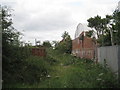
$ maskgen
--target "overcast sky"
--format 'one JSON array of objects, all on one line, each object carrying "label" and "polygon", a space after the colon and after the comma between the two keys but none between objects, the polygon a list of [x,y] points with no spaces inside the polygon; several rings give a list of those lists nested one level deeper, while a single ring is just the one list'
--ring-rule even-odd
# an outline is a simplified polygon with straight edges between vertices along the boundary
[{"label": "overcast sky", "polygon": [[68,31],[71,36],[72,39],[74,39],[74,36],[76,28],[79,23],[82,23],[87,24],[87,19],[88,19],[97,15],[99,15],[103,17],[105,17],[106,14],[112,14],[113,10],[114,11],[118,4],[119,0],[0,0],[0,3],[3,5],[7,5],[13,9],[14,9],[13,14],[13,26],[18,30],[24,34],[23,38],[22,40],[26,42],[30,41],[30,42],[34,44],[35,38],[38,40],[42,41],[49,40],[51,41],[56,40],[60,40],[62,39],[61,36],[64,31]]}]

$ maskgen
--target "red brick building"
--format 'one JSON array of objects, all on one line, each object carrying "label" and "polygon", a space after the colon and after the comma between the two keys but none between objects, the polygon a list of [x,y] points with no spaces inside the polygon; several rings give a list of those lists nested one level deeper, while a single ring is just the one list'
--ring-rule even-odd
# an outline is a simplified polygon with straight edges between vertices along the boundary
[{"label": "red brick building", "polygon": [[45,57],[46,55],[46,51],[45,47],[39,47],[37,48],[32,48],[31,52],[32,50],[32,55],[37,56]]},{"label": "red brick building", "polygon": [[95,56],[96,52],[96,46],[95,41],[91,38],[87,36],[86,37],[86,32],[83,31],[81,34],[72,41],[72,54],[75,56],[83,58],[91,59],[95,59],[96,58],[96,54]]}]

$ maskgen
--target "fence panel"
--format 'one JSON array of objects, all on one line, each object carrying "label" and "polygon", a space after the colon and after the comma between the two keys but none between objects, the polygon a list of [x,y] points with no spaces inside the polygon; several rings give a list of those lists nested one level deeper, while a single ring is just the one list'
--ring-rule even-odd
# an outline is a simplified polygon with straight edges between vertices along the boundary
[{"label": "fence panel", "polygon": [[104,47],[99,47],[97,51],[98,51],[98,62],[103,65],[106,66],[108,66],[114,73],[118,74],[118,72],[120,76],[120,46],[106,46]]}]

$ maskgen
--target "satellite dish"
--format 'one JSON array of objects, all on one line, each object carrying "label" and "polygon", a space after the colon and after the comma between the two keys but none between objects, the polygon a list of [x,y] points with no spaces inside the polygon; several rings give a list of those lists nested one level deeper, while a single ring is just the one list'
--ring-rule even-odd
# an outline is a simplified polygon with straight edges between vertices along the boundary
[{"label": "satellite dish", "polygon": [[91,29],[85,24],[79,23],[77,26],[75,33],[75,38],[78,38],[80,34],[84,31],[87,31]]}]

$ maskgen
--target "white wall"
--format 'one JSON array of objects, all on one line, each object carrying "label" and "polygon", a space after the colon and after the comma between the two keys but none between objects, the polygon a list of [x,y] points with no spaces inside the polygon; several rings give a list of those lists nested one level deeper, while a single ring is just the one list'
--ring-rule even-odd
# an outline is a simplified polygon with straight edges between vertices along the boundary
[{"label": "white wall", "polygon": [[104,61],[105,59],[108,66],[114,73],[118,74],[119,71],[120,73],[120,46],[106,46],[104,47],[99,47],[98,50],[98,62],[103,65],[104,65]]}]

